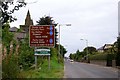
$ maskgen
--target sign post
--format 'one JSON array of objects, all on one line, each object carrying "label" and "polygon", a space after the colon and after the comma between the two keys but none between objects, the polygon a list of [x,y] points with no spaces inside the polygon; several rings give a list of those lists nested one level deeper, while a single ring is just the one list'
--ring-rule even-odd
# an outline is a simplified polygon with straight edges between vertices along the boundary
[{"label": "sign post", "polygon": [[35,69],[37,69],[37,56],[35,56]]},{"label": "sign post", "polygon": [[48,61],[49,59],[48,63],[48,67],[50,70],[50,49],[39,49],[39,47],[44,47],[49,48],[54,47],[55,43],[55,36],[54,38],[55,34],[55,30],[54,25],[41,25],[35,26],[31,25],[29,31],[29,37],[30,35],[29,40],[29,46],[31,47],[35,47],[35,55],[34,53],[35,57],[35,69],[37,69],[37,56],[45,56],[43,55],[48,56]]}]

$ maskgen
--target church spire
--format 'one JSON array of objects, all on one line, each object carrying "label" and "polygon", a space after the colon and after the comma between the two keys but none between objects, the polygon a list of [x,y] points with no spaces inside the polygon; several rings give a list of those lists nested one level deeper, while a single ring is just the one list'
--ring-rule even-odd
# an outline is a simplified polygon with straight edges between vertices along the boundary
[{"label": "church spire", "polygon": [[33,22],[31,18],[29,10],[28,10],[25,21],[25,25],[30,26],[28,25],[33,25]]}]

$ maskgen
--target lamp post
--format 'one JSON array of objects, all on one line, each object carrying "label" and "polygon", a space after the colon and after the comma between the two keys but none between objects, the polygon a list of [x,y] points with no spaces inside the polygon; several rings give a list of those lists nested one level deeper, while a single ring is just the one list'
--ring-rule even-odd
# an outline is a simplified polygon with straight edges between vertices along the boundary
[{"label": "lamp post", "polygon": [[88,40],[86,39],[79,39],[81,40],[85,40],[86,42],[86,54],[87,62],[89,62],[88,59]]},{"label": "lamp post", "polygon": [[59,34],[58,38],[59,36],[59,40],[58,53],[58,63],[60,59],[60,26],[65,26],[63,25],[67,26],[71,26],[71,24],[61,24],[57,25],[59,26]]}]

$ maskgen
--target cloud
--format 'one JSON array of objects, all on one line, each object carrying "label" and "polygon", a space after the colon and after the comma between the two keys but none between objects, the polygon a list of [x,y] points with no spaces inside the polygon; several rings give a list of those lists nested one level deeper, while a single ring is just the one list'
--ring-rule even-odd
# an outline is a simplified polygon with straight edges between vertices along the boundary
[{"label": "cloud", "polygon": [[[12,24],[15,25],[13,26],[20,24],[24,24],[24,20],[28,9],[30,10],[31,16],[35,24],[35,22],[40,19],[38,18],[45,16],[43,15],[48,15],[52,16],[56,23],[64,24],[69,23],[73,24],[69,27],[63,26],[61,26],[61,43],[64,45],[68,45],[67,47],[68,53],[76,52],[77,48],[78,49],[82,50],[85,45],[86,44],[81,43],[80,38],[85,38],[89,40],[89,45],[92,45],[98,48],[99,47],[100,47],[107,43],[111,43],[115,41],[117,39],[118,33],[118,1],[120,0],[49,0],[51,1],[45,0],[37,0],[37,1],[37,3],[27,5],[26,8],[22,9],[17,13],[13,14],[18,18],[18,21]],[[36,0],[30,0],[28,1],[32,2],[36,1]]]}]

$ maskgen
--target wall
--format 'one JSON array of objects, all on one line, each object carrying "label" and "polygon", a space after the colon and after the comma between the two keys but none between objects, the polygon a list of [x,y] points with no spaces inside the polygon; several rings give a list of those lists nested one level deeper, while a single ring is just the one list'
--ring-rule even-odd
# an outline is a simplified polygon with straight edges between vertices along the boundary
[{"label": "wall", "polygon": [[[91,59],[90,64],[94,64],[104,66],[106,66],[107,62],[106,60],[92,60]],[[112,67],[116,67],[116,61],[114,60],[112,60]]]}]

